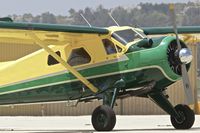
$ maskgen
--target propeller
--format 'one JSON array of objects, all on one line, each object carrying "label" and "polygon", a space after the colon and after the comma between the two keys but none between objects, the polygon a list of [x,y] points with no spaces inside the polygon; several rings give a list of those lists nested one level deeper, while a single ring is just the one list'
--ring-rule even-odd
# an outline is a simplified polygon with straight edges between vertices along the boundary
[{"label": "propeller", "polygon": [[177,53],[179,58],[181,62],[181,66],[182,78],[184,88],[186,99],[187,104],[193,104],[194,102],[192,90],[191,85],[189,79],[188,72],[187,74],[186,64],[190,63],[192,60],[192,53],[190,49],[186,48],[182,48],[179,38],[178,33],[176,22],[176,18],[174,4],[170,4],[169,9],[170,9],[171,17],[173,24],[173,29],[176,37],[176,41],[178,46],[178,49],[176,53]]}]

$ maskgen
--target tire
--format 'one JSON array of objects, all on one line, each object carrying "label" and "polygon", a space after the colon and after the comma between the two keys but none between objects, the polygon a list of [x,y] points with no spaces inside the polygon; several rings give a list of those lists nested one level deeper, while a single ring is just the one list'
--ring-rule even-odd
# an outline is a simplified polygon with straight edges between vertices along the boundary
[{"label": "tire", "polygon": [[116,116],[112,108],[106,105],[100,105],[102,106],[98,106],[94,111],[92,115],[92,124],[93,126],[96,131],[111,131],[114,127],[116,123]]},{"label": "tire", "polygon": [[193,111],[194,110],[192,110],[186,105],[178,104],[180,105],[175,106],[175,110],[179,113],[183,120],[182,121],[178,121],[175,117],[171,116],[171,122],[174,127],[174,128],[179,129],[189,129],[193,126],[195,119],[195,115]]}]

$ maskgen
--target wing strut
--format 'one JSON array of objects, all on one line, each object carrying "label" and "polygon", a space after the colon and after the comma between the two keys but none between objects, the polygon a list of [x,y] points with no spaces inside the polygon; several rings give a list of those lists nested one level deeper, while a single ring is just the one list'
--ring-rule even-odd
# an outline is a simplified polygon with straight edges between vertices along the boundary
[{"label": "wing strut", "polygon": [[75,69],[71,66],[63,59],[55,53],[52,49],[47,46],[50,44],[47,44],[41,40],[32,32],[28,32],[28,34],[34,42],[38,44],[41,47],[53,57],[62,65],[68,70],[78,79],[85,85],[93,92],[95,93],[99,90],[97,88],[84,77]]}]

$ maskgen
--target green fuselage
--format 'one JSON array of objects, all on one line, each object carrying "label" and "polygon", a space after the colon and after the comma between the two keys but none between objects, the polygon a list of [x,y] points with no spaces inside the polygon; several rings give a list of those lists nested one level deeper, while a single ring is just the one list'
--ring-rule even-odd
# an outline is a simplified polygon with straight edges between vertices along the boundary
[{"label": "green fuselage", "polygon": [[[9,104],[28,103],[43,102],[56,101],[73,100],[77,99],[86,98],[92,96],[99,98],[98,95],[104,92],[105,90],[114,91],[114,84],[122,78],[125,84],[121,89],[126,90],[126,89],[142,87],[147,86],[149,83],[154,82],[156,83],[152,91],[158,91],[162,89],[179,80],[180,76],[173,72],[169,65],[167,54],[166,55],[168,46],[175,38],[173,37],[163,37],[161,38],[154,38],[152,47],[150,48],[139,47],[139,43],[137,44],[133,44],[125,55],[121,59],[98,65],[89,67],[87,68],[81,69],[78,71],[99,89],[99,91],[97,95],[92,92],[79,81],[70,73],[66,71],[61,72],[53,74],[50,76],[43,77],[39,79],[4,87],[0,88],[0,93],[12,90],[20,90],[23,88],[29,88],[29,89],[12,93],[4,94],[0,96],[0,104]],[[36,87],[40,85],[42,87]]]}]

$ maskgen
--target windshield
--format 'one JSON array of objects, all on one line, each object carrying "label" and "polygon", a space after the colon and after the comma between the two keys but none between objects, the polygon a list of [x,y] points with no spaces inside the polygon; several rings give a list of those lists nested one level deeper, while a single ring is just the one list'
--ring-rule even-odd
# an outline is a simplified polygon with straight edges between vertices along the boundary
[{"label": "windshield", "polygon": [[146,37],[141,36],[144,34],[139,34],[131,29],[126,29],[128,30],[123,30],[114,32],[112,35],[112,37],[121,43],[125,45],[128,43],[138,39],[142,39]]}]

